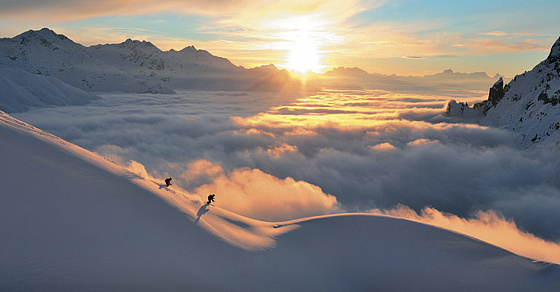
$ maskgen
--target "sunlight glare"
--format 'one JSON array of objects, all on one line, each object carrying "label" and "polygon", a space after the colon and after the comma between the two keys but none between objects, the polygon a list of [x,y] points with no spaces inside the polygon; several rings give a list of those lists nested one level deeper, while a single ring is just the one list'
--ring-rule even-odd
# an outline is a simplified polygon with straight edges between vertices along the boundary
[{"label": "sunlight glare", "polygon": [[324,69],[322,62],[321,48],[325,45],[319,41],[321,38],[320,20],[313,16],[308,15],[286,19],[281,22],[286,32],[282,35],[286,42],[285,47],[287,53],[284,65],[282,66],[295,73],[304,75],[312,71],[319,72]]},{"label": "sunlight glare", "polygon": [[318,50],[318,47],[315,41],[309,38],[304,38],[302,37],[293,41],[289,50],[286,67],[290,70],[300,74],[305,74],[311,71],[320,71],[322,67],[320,60],[320,54]]}]

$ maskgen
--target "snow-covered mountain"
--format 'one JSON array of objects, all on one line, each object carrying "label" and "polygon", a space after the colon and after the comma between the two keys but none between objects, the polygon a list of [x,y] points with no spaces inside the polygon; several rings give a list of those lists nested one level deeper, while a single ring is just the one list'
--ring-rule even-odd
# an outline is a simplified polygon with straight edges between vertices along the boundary
[{"label": "snow-covered mountain", "polygon": [[358,214],[334,215],[272,223],[253,220],[220,208],[219,193],[215,204],[211,205],[175,186],[165,188],[163,181],[143,178],[90,152],[0,112],[0,177],[2,182],[0,190],[0,291],[309,291],[560,291],[560,269],[559,265],[536,262],[466,236],[418,223],[392,218]]},{"label": "snow-covered mountain", "polygon": [[517,76],[504,86],[503,79],[499,79],[490,90],[488,99],[471,107],[466,104],[452,101],[448,104],[447,113],[453,117],[467,117],[475,120],[484,125],[508,128],[517,133],[517,141],[522,147],[529,148],[538,145],[557,148],[560,144],[560,37],[552,46],[549,56],[529,71]]},{"label": "snow-covered mountain", "polygon": [[[270,68],[249,70],[235,65],[225,58],[217,57],[204,50],[197,50],[191,45],[179,51],[162,51],[151,43],[144,41],[127,40],[119,44],[109,44],[86,47],[48,29],[44,28],[38,31],[30,30],[12,38],[0,39],[0,65],[17,68],[35,74],[55,77],[68,84],[86,91],[103,92],[170,93],[180,89],[245,90],[277,90],[298,87],[299,82],[290,78],[287,71],[274,68],[274,74],[269,73]],[[279,76],[283,78],[284,84],[277,84]]]},{"label": "snow-covered mountain", "polygon": [[99,98],[92,94],[71,86],[54,77],[35,74],[30,73],[17,68],[7,67],[0,64],[0,109],[9,112],[21,112],[33,107],[79,105],[87,104],[89,101]]},{"label": "snow-covered mountain", "polygon": [[[12,38],[7,38],[0,40],[0,65],[18,68],[31,73],[55,77],[72,86],[89,91],[114,91],[150,93],[173,93],[171,89],[160,80],[151,79],[146,76],[137,75],[113,63],[109,62],[93,54],[93,48],[88,48],[76,43],[64,36],[57,34],[51,30],[45,28],[38,31],[31,30]],[[123,54],[122,58],[127,58]]]}]

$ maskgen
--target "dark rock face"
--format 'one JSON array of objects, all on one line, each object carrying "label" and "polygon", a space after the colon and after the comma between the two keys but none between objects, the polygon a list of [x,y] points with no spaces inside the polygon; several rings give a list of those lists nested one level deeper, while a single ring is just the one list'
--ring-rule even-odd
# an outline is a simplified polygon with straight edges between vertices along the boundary
[{"label": "dark rock face", "polygon": [[466,103],[461,102],[457,102],[454,100],[452,100],[448,103],[446,111],[447,116],[457,117],[474,118],[478,117],[479,118],[483,117],[489,109],[497,105],[500,100],[505,96],[506,88],[504,85],[503,79],[500,77],[498,81],[496,81],[489,91],[488,99],[484,101],[475,104],[471,107]]},{"label": "dark rock face", "polygon": [[501,78],[490,88],[489,93],[489,95],[488,100],[493,104],[491,105],[495,105],[504,97],[505,93],[504,87],[504,83],[502,78]]},{"label": "dark rock face", "polygon": [[551,49],[551,51],[549,55],[546,60],[549,64],[560,62],[560,37],[554,44]]}]

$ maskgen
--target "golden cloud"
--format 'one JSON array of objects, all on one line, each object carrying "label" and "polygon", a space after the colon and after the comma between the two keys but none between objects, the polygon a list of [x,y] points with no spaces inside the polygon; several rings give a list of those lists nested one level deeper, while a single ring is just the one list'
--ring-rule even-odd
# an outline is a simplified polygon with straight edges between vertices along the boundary
[{"label": "golden cloud", "polygon": [[169,12],[190,15],[200,15],[215,16],[225,19],[242,19],[246,20],[268,18],[272,16],[285,16],[291,14],[325,13],[331,16],[352,15],[370,6],[357,0],[341,2],[332,0],[298,1],[294,0],[284,1],[278,1],[266,0],[262,1],[252,0],[210,0],[206,1],[184,0],[164,0],[160,1],[146,0],[100,0],[96,1],[88,0],[80,0],[76,1],[70,0],[25,0],[0,3],[0,15],[15,18],[35,18],[48,19],[52,21],[65,21],[105,16],[152,14],[160,12]]},{"label": "golden cloud", "polygon": [[296,181],[291,178],[280,179],[257,169],[237,169],[227,174],[219,167],[207,161],[200,161],[196,164],[205,168],[212,168],[221,170],[213,174],[211,183],[196,188],[193,192],[204,199],[210,194],[216,194],[216,204],[225,209],[251,218],[268,221],[281,221],[316,215],[321,215],[342,212],[335,196],[323,193],[320,187],[301,181]]},{"label": "golden cloud", "polygon": [[516,254],[537,260],[560,264],[560,243],[547,241],[537,237],[527,232],[520,230],[512,220],[504,218],[501,214],[494,211],[478,211],[473,218],[469,219],[462,218],[452,214],[443,213],[433,208],[425,208],[419,214],[408,207],[401,205],[393,209],[389,210],[376,209],[369,212],[379,215],[384,215],[401,218],[434,226],[461,233],[508,250]]},{"label": "golden cloud", "polygon": [[272,157],[277,159],[281,157],[283,155],[287,153],[293,152],[297,152],[298,150],[297,146],[290,145],[285,143],[280,143],[271,148],[267,149],[267,153]]},{"label": "golden cloud", "polygon": [[395,150],[395,148],[392,144],[385,142],[386,143],[381,143],[376,145],[370,146],[367,148],[377,151],[388,151]]}]

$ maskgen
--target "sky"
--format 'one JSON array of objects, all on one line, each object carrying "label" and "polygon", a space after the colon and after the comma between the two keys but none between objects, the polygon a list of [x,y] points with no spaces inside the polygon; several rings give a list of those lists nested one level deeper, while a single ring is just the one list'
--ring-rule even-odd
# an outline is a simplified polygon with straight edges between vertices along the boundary
[{"label": "sky", "polygon": [[559,35],[560,19],[556,16],[560,8],[560,2],[553,0],[522,1],[518,0],[497,1],[392,0],[367,1],[355,0],[342,1],[328,0],[302,1],[241,0],[225,1],[164,0],[158,1],[140,0],[0,0],[0,37],[11,37],[30,29],[50,28],[86,46],[107,43],[120,43],[128,38],[150,41],[163,50],[179,50],[190,45],[229,59],[235,64],[249,68],[267,64],[302,72],[310,70],[320,72],[336,67],[359,67],[371,73],[423,76],[451,69],[457,72],[487,72],[490,76],[499,73],[509,78],[529,70],[546,57],[550,48]]}]

